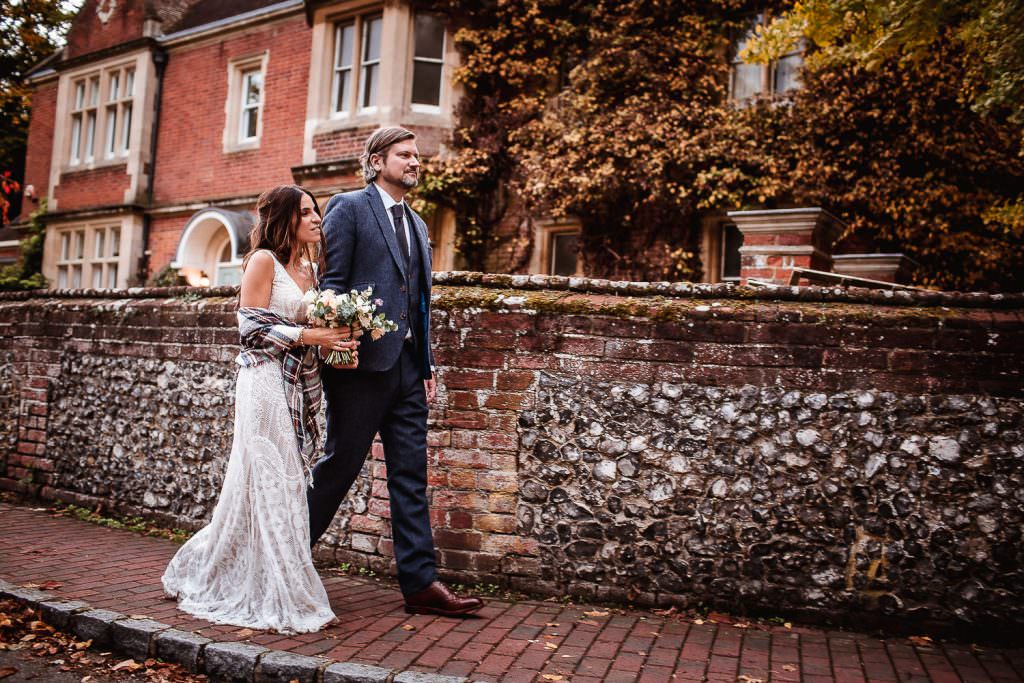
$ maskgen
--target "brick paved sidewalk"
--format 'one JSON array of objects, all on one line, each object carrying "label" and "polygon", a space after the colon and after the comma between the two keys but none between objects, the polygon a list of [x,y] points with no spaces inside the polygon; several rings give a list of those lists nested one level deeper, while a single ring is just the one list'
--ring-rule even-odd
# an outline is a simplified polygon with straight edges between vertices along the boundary
[{"label": "brick paved sidewalk", "polygon": [[917,647],[903,639],[882,639],[853,633],[802,628],[739,628],[728,624],[696,623],[637,610],[613,610],[583,605],[565,606],[549,602],[489,602],[478,618],[461,620],[405,615],[398,590],[386,583],[350,576],[324,576],[324,582],[340,623],[315,634],[288,636],[215,625],[189,617],[163,598],[159,578],[177,547],[173,542],[106,528],[30,508],[0,503],[0,578],[17,585],[59,582],[56,594],[129,615],[140,615],[220,641],[246,641],[271,648],[394,669],[439,673],[490,682],[563,681],[567,683],[685,681],[874,681],[999,682],[1024,681],[1024,650],[973,649],[965,644]]}]

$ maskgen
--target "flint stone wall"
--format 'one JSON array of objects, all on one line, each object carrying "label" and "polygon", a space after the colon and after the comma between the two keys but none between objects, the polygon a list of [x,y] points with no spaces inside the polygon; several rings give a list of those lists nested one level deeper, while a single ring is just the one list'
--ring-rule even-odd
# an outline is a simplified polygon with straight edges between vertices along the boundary
[{"label": "flint stone wall", "polygon": [[[812,288],[753,289],[463,274],[436,274],[434,332],[442,389],[430,417],[429,454],[432,516],[442,573],[463,582],[500,582],[528,590],[620,600],[793,614],[844,621],[897,620],[909,628],[958,624],[1019,627],[1024,621],[1021,527],[1024,520],[1024,319],[1024,297],[863,292]],[[0,295],[0,434],[6,445],[0,487],[48,498],[139,514],[195,529],[211,515],[231,444],[237,331],[232,290],[140,290],[120,293],[66,292],[36,296]],[[393,570],[384,462],[377,446],[318,552],[321,558]]]}]

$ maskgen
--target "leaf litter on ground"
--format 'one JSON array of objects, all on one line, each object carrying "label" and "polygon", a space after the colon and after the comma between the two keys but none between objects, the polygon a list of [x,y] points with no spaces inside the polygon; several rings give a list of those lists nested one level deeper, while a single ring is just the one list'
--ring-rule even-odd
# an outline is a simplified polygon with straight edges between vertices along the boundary
[{"label": "leaf litter on ground", "polygon": [[[149,683],[200,683],[208,680],[205,675],[191,674],[178,665],[150,659],[139,662],[133,659],[111,660],[111,653],[89,650],[93,640],[80,640],[73,635],[61,631],[41,620],[39,612],[14,600],[0,600],[0,649],[10,651],[23,651],[18,657],[35,657],[46,660],[48,664],[64,672],[71,672],[79,676],[87,683],[100,677],[104,680],[129,682],[145,680]],[[0,668],[0,680],[12,674],[3,674],[4,669]]]}]

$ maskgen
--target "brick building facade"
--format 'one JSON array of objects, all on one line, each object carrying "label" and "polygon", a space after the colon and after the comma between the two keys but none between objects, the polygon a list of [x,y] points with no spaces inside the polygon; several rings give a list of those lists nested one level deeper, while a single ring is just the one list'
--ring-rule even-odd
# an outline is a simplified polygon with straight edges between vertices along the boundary
[{"label": "brick building facade", "polygon": [[[454,94],[449,78],[456,59],[445,19],[437,15],[415,12],[406,1],[313,3],[249,0],[227,3],[175,0],[152,3],[87,0],[73,23],[65,50],[35,69],[31,76],[35,92],[25,183],[31,188],[22,219],[45,197],[48,210],[43,272],[55,288],[122,287],[151,280],[170,267],[193,285],[237,283],[256,197],[270,186],[294,182],[312,188],[323,203],[335,192],[360,187],[356,160],[365,137],[380,125],[403,125],[417,131],[422,154],[436,155],[452,125]],[[438,212],[431,225],[440,267],[450,267],[454,217]]]},{"label": "brick building facade", "polygon": [[[236,0],[218,4],[207,0],[109,1],[87,0],[74,22],[66,48],[31,73],[35,94],[24,181],[32,196],[22,204],[24,219],[45,196],[48,210],[43,272],[55,288],[107,288],[184,278],[191,285],[237,284],[256,197],[273,185],[293,182],[310,188],[323,203],[335,192],[361,187],[356,160],[366,136],[381,125],[402,125],[416,131],[421,152],[428,157],[443,152],[460,92],[451,79],[458,63],[451,18],[419,10],[412,0],[283,0]],[[772,236],[775,217],[760,217],[755,237],[724,213],[708,212],[700,222],[700,257],[704,282],[735,281],[752,277],[786,282],[793,267],[846,270],[878,279],[893,279],[892,261],[832,261],[827,231],[793,231],[789,214],[778,218],[779,238]],[[571,219],[556,221],[509,212],[485,261],[488,271],[582,276],[580,226]],[[428,216],[437,270],[453,270],[462,265],[456,250],[456,215],[443,208]],[[758,93],[757,83],[774,93],[773,85],[741,63],[734,66],[729,89],[735,99]]]}]

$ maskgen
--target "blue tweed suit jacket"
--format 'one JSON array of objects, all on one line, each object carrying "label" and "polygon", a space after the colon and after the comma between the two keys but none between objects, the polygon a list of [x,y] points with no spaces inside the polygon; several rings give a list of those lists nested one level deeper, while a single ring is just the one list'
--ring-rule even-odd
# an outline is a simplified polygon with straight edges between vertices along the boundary
[{"label": "blue tweed suit jacket", "polygon": [[[408,207],[405,214],[410,230],[411,248],[418,249],[423,277],[420,282],[406,282],[404,262],[400,254],[398,242],[377,189],[368,185],[365,189],[334,195],[327,204],[322,225],[327,245],[326,266],[320,285],[320,289],[332,289],[340,293],[372,286],[374,297],[384,300],[382,309],[387,318],[398,323],[398,330],[387,334],[374,342],[367,333],[360,338],[359,355],[359,370],[384,371],[390,369],[398,360],[410,322],[409,301],[419,302],[419,338],[423,341],[420,362],[424,378],[430,378],[433,357],[430,345],[430,309],[432,254],[425,222]],[[407,286],[419,289],[419,296],[408,297]]]}]

